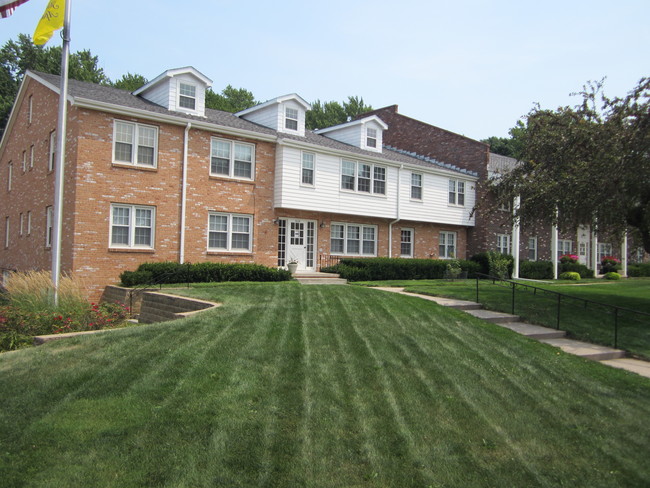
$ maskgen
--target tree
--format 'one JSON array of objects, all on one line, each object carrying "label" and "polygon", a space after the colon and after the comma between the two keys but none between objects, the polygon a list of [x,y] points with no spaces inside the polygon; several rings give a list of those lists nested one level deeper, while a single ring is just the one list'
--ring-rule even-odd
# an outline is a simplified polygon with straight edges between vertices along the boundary
[{"label": "tree", "polygon": [[362,97],[353,96],[349,96],[347,102],[340,103],[335,101],[325,102],[317,100],[311,104],[311,108],[306,115],[306,128],[314,130],[329,127],[347,122],[366,112],[371,111],[373,107],[365,105]]},{"label": "tree", "polygon": [[[0,50],[0,127],[3,131],[23,77],[27,70],[32,70],[55,74],[60,74],[61,46],[46,47],[34,45],[29,35],[19,33],[18,40],[8,40]],[[110,81],[98,64],[98,58],[86,50],[71,53],[69,60],[69,78],[107,85]]]},{"label": "tree", "polygon": [[206,95],[206,107],[219,110],[235,113],[251,107],[257,104],[253,94],[248,90],[241,88],[237,89],[229,85],[222,90],[221,94],[217,94],[210,89],[207,90]]},{"label": "tree", "polygon": [[135,91],[146,84],[148,81],[145,77],[139,74],[134,74],[128,73],[124,75],[119,79],[112,83],[113,87],[117,88],[131,92]]},{"label": "tree", "polygon": [[561,228],[571,229],[578,225],[593,225],[600,233],[620,235],[628,229],[637,230],[646,251],[650,253],[650,78],[644,78],[626,97],[609,99],[602,92],[602,82],[590,83],[579,94],[583,101],[575,107],[564,106],[554,110],[544,110],[537,106],[527,115],[516,138],[520,148],[518,158],[522,161],[521,165],[500,180],[497,186],[497,193],[503,204],[518,195],[522,196],[520,215],[559,224]]}]

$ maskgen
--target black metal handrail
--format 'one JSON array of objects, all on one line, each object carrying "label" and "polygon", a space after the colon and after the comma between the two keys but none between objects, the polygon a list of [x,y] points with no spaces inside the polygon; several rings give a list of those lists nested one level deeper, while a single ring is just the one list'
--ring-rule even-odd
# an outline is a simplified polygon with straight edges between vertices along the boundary
[{"label": "black metal handrail", "polygon": [[511,313],[515,315],[515,293],[517,288],[522,288],[526,290],[531,290],[535,296],[539,291],[540,293],[555,296],[557,300],[556,329],[560,330],[561,313],[560,315],[562,299],[573,300],[584,303],[585,307],[589,304],[598,306],[607,309],[611,309],[614,317],[614,348],[618,347],[618,321],[620,312],[624,312],[633,314],[650,319],[650,313],[640,311],[583,298],[578,297],[523,283],[504,278],[489,275],[481,273],[475,273],[476,279],[476,301],[480,303],[479,296],[479,282],[481,279],[486,280],[491,280],[495,285],[508,287],[512,289],[511,306]]},{"label": "black metal handrail", "polygon": [[[177,271],[158,274],[155,280],[153,279],[145,283],[140,284],[133,287],[128,291],[129,305],[129,312],[132,317],[133,315],[133,298],[136,293],[141,293],[154,287],[161,289],[163,284],[168,284],[168,280],[170,277],[179,275]],[[190,286],[190,268],[188,264],[186,272],[186,284],[189,289]]]}]

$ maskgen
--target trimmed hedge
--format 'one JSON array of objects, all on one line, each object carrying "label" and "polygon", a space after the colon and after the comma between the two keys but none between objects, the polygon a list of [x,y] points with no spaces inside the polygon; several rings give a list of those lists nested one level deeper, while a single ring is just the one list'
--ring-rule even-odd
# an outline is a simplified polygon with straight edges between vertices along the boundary
[{"label": "trimmed hedge", "polygon": [[[322,269],[320,271],[338,273],[341,277],[350,281],[410,280],[431,279],[442,279],[446,277],[447,267],[451,261],[447,260],[421,259],[391,258],[343,258],[337,265]],[[462,271],[467,272],[468,277],[474,277],[479,268],[477,263],[465,260],[456,260],[460,265]]]},{"label": "trimmed hedge", "polygon": [[218,263],[213,262],[191,263],[184,264],[169,262],[144,263],[139,266],[136,271],[125,271],[120,276],[122,285],[130,287],[138,285],[153,284],[165,284],[182,283],[247,281],[260,282],[268,282],[287,281],[292,279],[290,271],[272,268],[256,264]]},{"label": "trimmed hedge", "polygon": [[553,270],[553,263],[549,261],[520,261],[519,274],[521,278],[540,280],[554,279]]},{"label": "trimmed hedge", "polygon": [[589,278],[594,278],[594,272],[586,266],[582,264],[578,263],[563,263],[559,264],[559,274],[566,272],[575,272],[579,274],[582,279]]},{"label": "trimmed hedge", "polygon": [[640,264],[628,265],[627,273],[628,277],[650,277],[650,263],[644,263]]},{"label": "trimmed hedge", "polygon": [[579,281],[581,278],[579,273],[575,272],[567,271],[559,275],[559,279],[562,280],[566,280]]},{"label": "trimmed hedge", "polygon": [[611,271],[606,273],[605,272],[604,279],[607,280],[619,280],[621,279],[621,275],[620,274],[616,272]]}]

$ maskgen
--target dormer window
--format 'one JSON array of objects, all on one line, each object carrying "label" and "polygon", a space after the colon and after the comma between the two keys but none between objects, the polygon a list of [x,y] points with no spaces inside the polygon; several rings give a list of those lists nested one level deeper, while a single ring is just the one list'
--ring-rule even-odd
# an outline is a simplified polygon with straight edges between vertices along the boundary
[{"label": "dormer window", "polygon": [[179,106],[191,110],[195,110],[196,106],[196,86],[180,82],[179,87]]},{"label": "dormer window", "polygon": [[298,130],[298,110],[293,108],[286,107],[285,112],[285,128],[291,130]]},{"label": "dormer window", "polygon": [[377,146],[377,130],[373,128],[367,128],[367,132],[366,145],[369,147],[376,148]]}]

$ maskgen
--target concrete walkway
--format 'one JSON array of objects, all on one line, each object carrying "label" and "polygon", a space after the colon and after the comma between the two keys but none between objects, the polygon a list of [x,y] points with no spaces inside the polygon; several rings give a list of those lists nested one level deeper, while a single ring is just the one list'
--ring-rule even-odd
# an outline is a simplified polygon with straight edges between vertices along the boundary
[{"label": "concrete walkway", "polygon": [[625,357],[625,351],[566,338],[566,332],[537,325],[530,324],[520,321],[520,317],[506,313],[483,310],[481,305],[475,302],[438,297],[405,292],[404,288],[384,287],[376,287],[375,289],[413,296],[438,303],[440,305],[462,310],[471,315],[509,329],[526,336],[561,349],[567,353],[593,360],[614,367],[627,370],[638,374],[642,376],[650,378],[650,362]]}]

